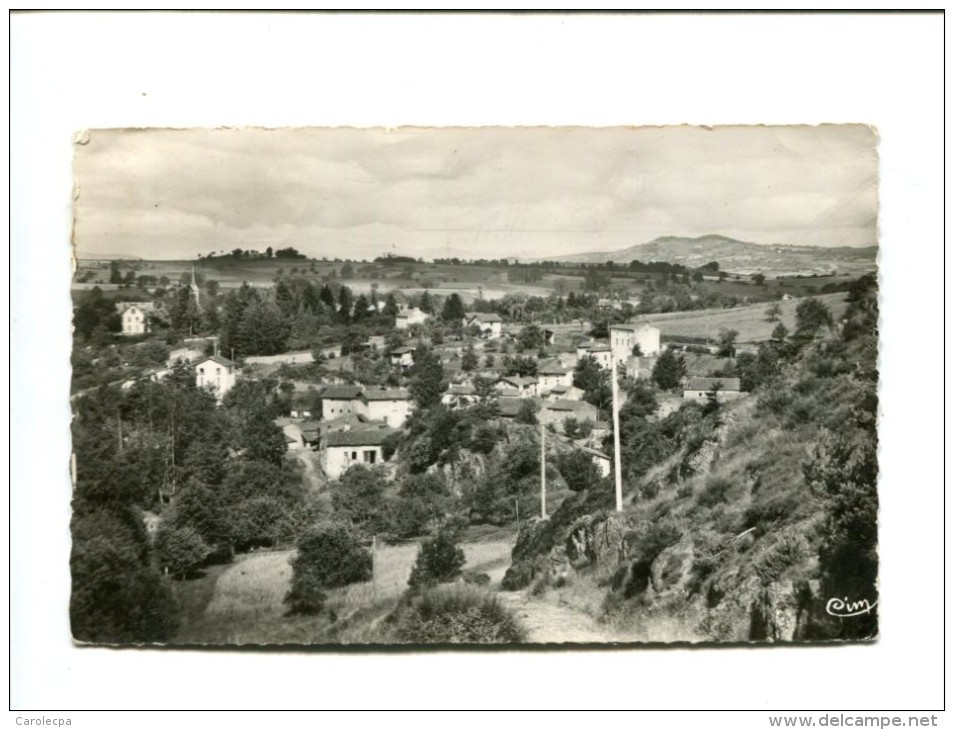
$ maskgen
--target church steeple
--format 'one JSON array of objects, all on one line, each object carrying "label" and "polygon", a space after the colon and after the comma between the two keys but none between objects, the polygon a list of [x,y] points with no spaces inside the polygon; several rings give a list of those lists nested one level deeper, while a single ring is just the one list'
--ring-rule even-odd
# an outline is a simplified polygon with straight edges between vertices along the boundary
[{"label": "church steeple", "polygon": [[191,274],[191,281],[190,288],[194,297],[197,308],[200,306],[200,291],[196,279],[195,267],[193,264]]}]

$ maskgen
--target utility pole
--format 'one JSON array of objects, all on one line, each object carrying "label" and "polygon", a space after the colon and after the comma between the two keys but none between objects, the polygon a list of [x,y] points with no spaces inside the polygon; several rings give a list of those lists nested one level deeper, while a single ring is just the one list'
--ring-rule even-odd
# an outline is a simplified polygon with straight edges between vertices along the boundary
[{"label": "utility pole", "polygon": [[623,512],[622,499],[621,458],[620,452],[619,417],[617,369],[617,364],[615,354],[611,353],[612,409],[613,436],[614,452],[614,471],[616,506],[616,512]]},{"label": "utility pole", "polygon": [[546,451],[545,428],[544,423],[540,422],[541,442],[541,504],[541,518],[547,520],[546,491]]}]

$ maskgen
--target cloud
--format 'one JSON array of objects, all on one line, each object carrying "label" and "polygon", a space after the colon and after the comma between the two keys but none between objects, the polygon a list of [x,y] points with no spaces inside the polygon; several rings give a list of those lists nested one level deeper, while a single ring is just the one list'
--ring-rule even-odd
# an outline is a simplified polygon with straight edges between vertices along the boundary
[{"label": "cloud", "polygon": [[605,249],[610,242],[626,246],[660,235],[722,233],[756,242],[813,245],[871,245],[876,237],[877,204],[875,136],[866,126],[850,125],[813,127],[668,127],[624,129],[555,128],[114,130],[94,131],[88,144],[76,147],[75,173],[79,189],[76,235],[80,249],[181,257],[243,245],[242,241],[295,241],[309,254],[342,256],[359,249],[399,250],[426,256],[493,238],[494,256],[539,255]]}]

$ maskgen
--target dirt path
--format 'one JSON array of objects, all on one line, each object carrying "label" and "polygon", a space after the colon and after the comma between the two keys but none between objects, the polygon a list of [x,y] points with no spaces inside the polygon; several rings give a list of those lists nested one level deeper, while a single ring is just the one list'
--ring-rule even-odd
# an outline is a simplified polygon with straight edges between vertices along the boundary
[{"label": "dirt path", "polygon": [[528,631],[528,643],[604,643],[619,640],[608,629],[596,623],[594,619],[584,613],[569,606],[553,603],[546,599],[536,599],[527,595],[526,591],[517,592],[500,592],[498,596],[502,603],[510,608]]},{"label": "dirt path", "polygon": [[531,597],[527,589],[514,592],[499,590],[500,582],[510,563],[488,572],[491,578],[491,587],[499,591],[497,595],[502,604],[509,608],[528,631],[528,643],[603,643],[623,640],[610,629],[599,624],[589,615],[580,610],[561,602],[558,594],[551,594],[540,598]]}]

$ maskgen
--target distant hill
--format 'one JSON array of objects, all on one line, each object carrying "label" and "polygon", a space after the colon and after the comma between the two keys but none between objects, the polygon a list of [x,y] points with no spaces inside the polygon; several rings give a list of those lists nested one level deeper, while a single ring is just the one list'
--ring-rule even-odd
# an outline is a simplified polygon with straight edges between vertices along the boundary
[{"label": "distant hill", "polygon": [[835,270],[843,271],[856,268],[869,269],[874,267],[877,257],[877,247],[824,247],[750,243],[719,235],[711,234],[694,238],[671,236],[659,237],[648,242],[613,251],[582,253],[546,258],[550,260],[579,263],[600,263],[608,261],[625,264],[634,261],[664,261],[696,268],[712,261],[718,261],[721,269],[737,273],[750,273],[761,272],[774,275],[794,273],[823,273]]}]

